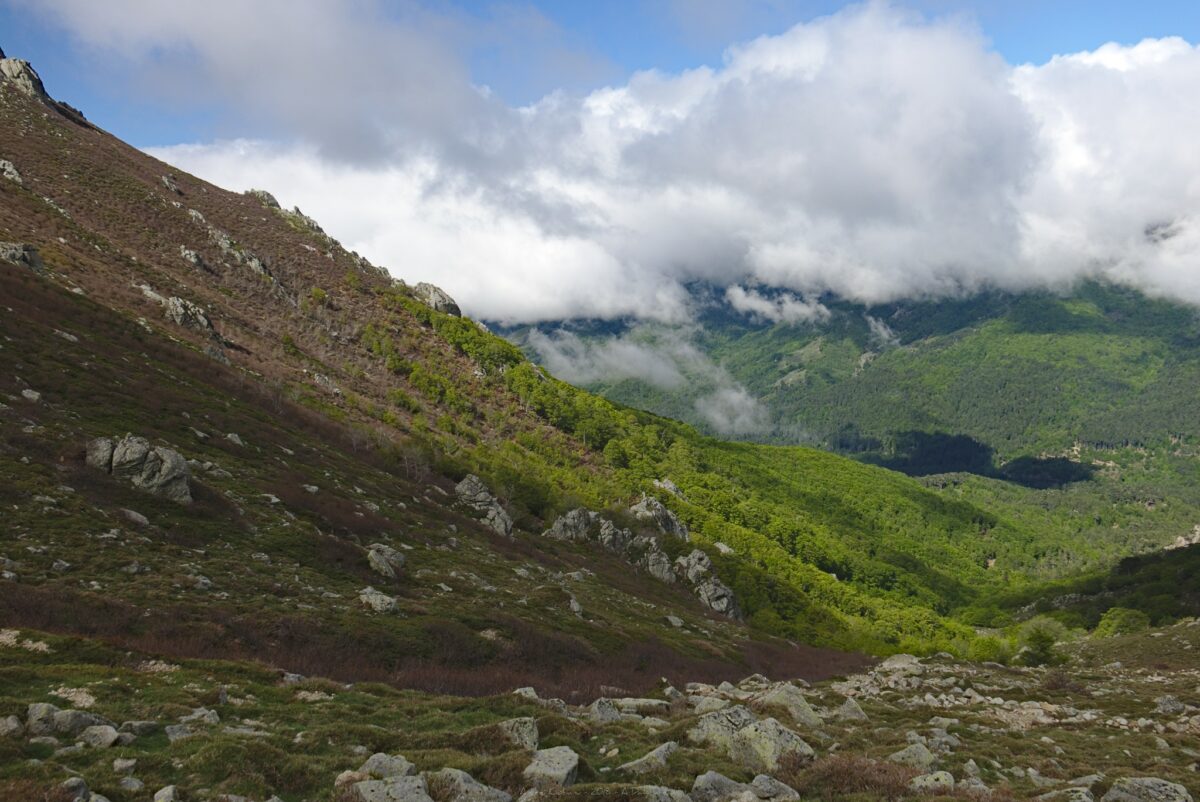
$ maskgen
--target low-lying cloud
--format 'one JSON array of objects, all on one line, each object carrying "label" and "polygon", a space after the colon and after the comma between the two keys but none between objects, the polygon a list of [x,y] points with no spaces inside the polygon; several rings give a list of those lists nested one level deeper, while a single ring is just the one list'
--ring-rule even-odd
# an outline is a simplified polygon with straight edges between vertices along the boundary
[{"label": "low-lying cloud", "polygon": [[691,342],[692,332],[685,327],[668,329],[639,327],[619,336],[588,341],[563,328],[548,333],[535,329],[526,334],[526,344],[536,351],[539,361],[562,380],[581,385],[635,379],[667,392],[687,387],[687,395],[692,397],[695,416],[721,435],[746,437],[765,433],[771,426],[767,409],[717,364]]},{"label": "low-lying cloud", "polygon": [[[405,15],[386,17],[373,2],[207,3],[200,21],[172,10],[178,5],[115,0],[101,14],[83,0],[47,0],[39,4],[86,42],[143,62],[179,51],[159,80],[203,90],[290,130],[288,138],[156,148],[154,154],[235,190],[258,185],[314,215],[332,234],[400,277],[441,283],[474,316],[510,322],[627,317],[678,323],[692,318],[689,282],[727,287],[730,302],[747,313],[787,323],[819,318],[820,307],[807,301],[827,292],[865,303],[968,293],[983,288],[1065,287],[1083,278],[1102,278],[1191,303],[1200,301],[1200,154],[1194,135],[1200,127],[1200,50],[1179,38],[1157,39],[1058,57],[1043,65],[1012,66],[991,50],[979,32],[958,18],[926,18],[882,2],[869,3],[728,48],[723,64],[675,73],[641,71],[624,83],[582,94],[555,91],[527,107],[512,108],[470,81],[444,31],[454,26],[412,4]],[[267,9],[296,18],[266,38],[245,33],[260,29]],[[155,9],[129,31],[99,20],[137,17],[143,7]]]}]

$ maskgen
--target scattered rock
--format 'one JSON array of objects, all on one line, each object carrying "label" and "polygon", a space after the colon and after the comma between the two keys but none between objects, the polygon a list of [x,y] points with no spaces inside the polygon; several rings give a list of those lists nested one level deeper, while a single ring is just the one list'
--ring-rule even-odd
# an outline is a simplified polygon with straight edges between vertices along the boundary
[{"label": "scattered rock", "polygon": [[180,802],[181,797],[177,788],[175,785],[168,785],[158,790],[154,795],[153,802]]},{"label": "scattered rock", "polygon": [[38,251],[34,246],[22,243],[0,242],[0,261],[4,261],[14,265],[28,268],[36,273],[41,274],[45,272],[45,266]]},{"label": "scattered rock", "polygon": [[115,727],[108,725],[94,725],[86,728],[79,733],[80,740],[86,745],[93,748],[108,748],[114,745],[118,740],[119,734]]},{"label": "scattered rock", "polygon": [[369,546],[368,555],[368,562],[371,568],[384,577],[393,579],[397,577],[404,565],[406,558],[404,554],[393,548],[384,544],[375,543]]},{"label": "scattered rock", "polygon": [[536,721],[533,717],[520,717],[499,722],[497,725],[506,738],[515,746],[528,751],[536,751],[538,746],[539,733]]},{"label": "scattered rock", "polygon": [[652,496],[643,495],[642,499],[630,508],[630,512],[640,521],[652,523],[662,532],[685,541],[689,540],[689,533],[685,524],[672,512],[656,498]]},{"label": "scattered rock", "polygon": [[438,798],[444,802],[511,802],[512,797],[508,793],[479,782],[466,772],[452,768],[445,768],[439,771],[425,774],[427,782],[436,788]]},{"label": "scattered rock", "polygon": [[14,715],[10,715],[0,719],[0,738],[17,738],[24,734],[24,728],[18,716]]},{"label": "scattered rock", "polygon": [[760,704],[785,709],[796,725],[812,728],[822,726],[822,720],[812,708],[799,688],[789,683],[780,683],[755,698],[756,702]]},{"label": "scattered rock", "polygon": [[914,743],[888,756],[889,761],[927,772],[933,765],[936,759],[932,752],[922,743]]},{"label": "scattered rock", "polygon": [[0,176],[19,185],[23,185],[23,180],[15,165],[11,161],[0,159]]},{"label": "scattered rock", "polygon": [[749,725],[738,731],[731,740],[729,751],[730,758],[753,769],[768,772],[773,772],[779,769],[781,761],[785,756],[791,756],[805,762],[811,760],[815,754],[812,748],[793,731],[785,727],[774,718],[767,718]]},{"label": "scattered rock", "polygon": [[844,703],[834,712],[834,717],[839,720],[844,721],[856,721],[863,722],[868,721],[868,717],[856,700],[852,697],[848,697]]}]

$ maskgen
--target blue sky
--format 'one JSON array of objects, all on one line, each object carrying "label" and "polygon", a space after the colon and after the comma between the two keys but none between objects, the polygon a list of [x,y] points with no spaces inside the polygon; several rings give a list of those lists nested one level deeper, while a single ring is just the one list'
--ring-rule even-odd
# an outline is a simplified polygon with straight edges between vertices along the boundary
[{"label": "blue sky", "polygon": [[[538,44],[556,50],[552,61],[524,59],[529,34],[506,41],[503,27],[486,41],[464,44],[462,56],[475,83],[487,85],[510,104],[525,104],[556,88],[577,92],[621,83],[633,72],[652,68],[672,72],[705,64],[719,65],[727,45],[759,36],[779,33],[795,24],[837,11],[848,4],[829,0],[619,0],[538,0],[528,3],[481,0],[429,0],[427,9],[458,19],[493,25],[506,18],[539,19]],[[226,112],[219,100],[185,96],[166,99],[159,93],[151,93],[129,75],[134,63],[81,44],[37,10],[30,0],[0,0],[0,44],[10,56],[32,60],[53,93],[77,106],[104,127],[141,147],[259,134],[250,122]],[[916,0],[897,4],[931,16],[958,15],[972,19],[992,45],[1011,64],[1044,62],[1054,55],[1092,49],[1110,40],[1129,45],[1147,37],[1180,36],[1192,43],[1200,40],[1200,3],[1192,1],[1035,0]],[[392,3],[397,14],[406,13],[407,3]]]}]

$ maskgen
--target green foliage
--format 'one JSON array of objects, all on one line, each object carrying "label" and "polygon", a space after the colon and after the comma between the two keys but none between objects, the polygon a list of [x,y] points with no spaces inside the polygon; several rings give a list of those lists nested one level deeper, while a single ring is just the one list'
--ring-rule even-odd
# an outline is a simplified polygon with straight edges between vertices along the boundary
[{"label": "green foliage", "polygon": [[983,636],[972,640],[968,648],[966,655],[969,660],[980,662],[989,662],[1006,663],[1011,659],[1012,651],[1010,644],[1001,638],[993,636]]},{"label": "green foliage", "polygon": [[1109,637],[1142,631],[1150,627],[1150,617],[1143,611],[1120,607],[1112,607],[1104,613],[1094,631],[1096,637]]},{"label": "green foliage", "polygon": [[1053,619],[1039,618],[1031,621],[1021,628],[1019,635],[1019,641],[1022,647],[1018,657],[1024,665],[1032,666],[1058,665],[1062,660],[1062,655],[1056,650],[1056,644],[1065,634],[1065,628]]},{"label": "green foliage", "polygon": [[328,304],[329,298],[327,291],[319,287],[314,287],[310,289],[309,297],[312,303],[318,306],[325,306]]}]

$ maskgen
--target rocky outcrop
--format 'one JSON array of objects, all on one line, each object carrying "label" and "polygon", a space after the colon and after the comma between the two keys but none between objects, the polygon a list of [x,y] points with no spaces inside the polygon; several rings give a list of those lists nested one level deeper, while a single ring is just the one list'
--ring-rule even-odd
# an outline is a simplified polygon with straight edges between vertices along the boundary
[{"label": "rocky outcrop", "polygon": [[771,773],[778,770],[785,757],[802,762],[812,761],[815,752],[798,734],[784,726],[774,718],[767,718],[744,727],[732,737],[728,750],[731,759],[754,770]]},{"label": "rocky outcrop", "polygon": [[5,58],[0,60],[0,77],[28,96],[40,99],[46,99],[47,95],[41,78],[28,61],[20,59]]},{"label": "rocky outcrop", "polygon": [[711,560],[703,551],[697,549],[676,561],[676,572],[682,575],[693,587],[695,593],[704,605],[714,611],[735,619],[741,619],[741,612],[732,589],[719,580],[715,573]]},{"label": "rocky outcrop", "polygon": [[12,162],[8,160],[0,159],[0,176],[18,185],[23,185],[23,179],[16,167]]},{"label": "rocky outcrop", "polygon": [[34,246],[22,243],[0,242],[0,261],[4,261],[12,264],[30,269],[37,273],[41,274],[45,272],[45,266],[37,250]]},{"label": "rocky outcrop", "polygon": [[244,194],[257,200],[268,208],[280,211],[281,207],[277,199],[269,191],[258,189],[249,189]]},{"label": "rocky outcrop", "polygon": [[662,532],[685,541],[689,540],[689,532],[681,520],[655,497],[644,495],[641,500],[630,508],[630,512],[640,521],[653,524]]},{"label": "rocky outcrop", "polygon": [[173,296],[167,299],[164,316],[169,321],[179,326],[212,334],[213,328],[211,322],[202,308],[198,305],[185,299]]},{"label": "rocky outcrop", "polygon": [[457,317],[461,317],[461,310],[452,297],[443,290],[435,285],[425,282],[420,282],[413,287],[414,296],[420,301],[436,311]]},{"label": "rocky outcrop", "polygon": [[129,434],[118,440],[105,437],[97,438],[88,443],[86,461],[89,466],[117,477],[127,479],[133,486],[146,492],[166,498],[177,503],[188,504],[192,501],[190,485],[191,473],[186,459],[173,449],[152,445],[144,438]]},{"label": "rocky outcrop", "polygon": [[388,595],[369,586],[362,589],[359,593],[359,600],[365,606],[378,613],[388,613],[393,612],[397,609],[398,603],[396,598]]},{"label": "rocky outcrop", "polygon": [[513,522],[511,518],[480,478],[472,474],[465,477],[455,488],[457,498],[460,502],[482,518],[484,524],[501,536],[512,537]]}]

